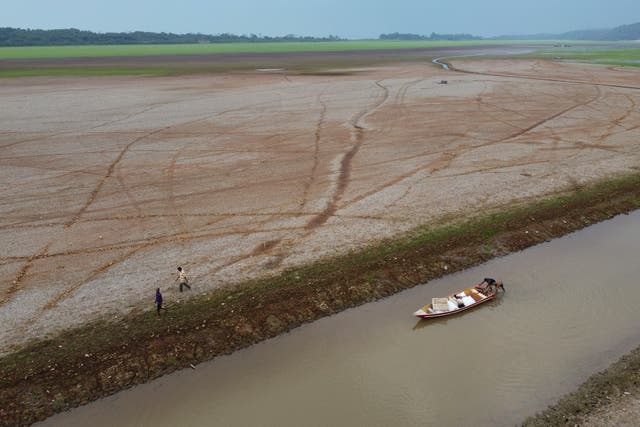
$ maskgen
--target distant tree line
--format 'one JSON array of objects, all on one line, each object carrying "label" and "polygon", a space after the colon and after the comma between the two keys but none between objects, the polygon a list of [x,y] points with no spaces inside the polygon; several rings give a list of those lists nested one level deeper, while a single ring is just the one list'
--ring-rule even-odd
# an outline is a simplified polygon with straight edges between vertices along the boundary
[{"label": "distant tree line", "polygon": [[602,38],[600,40],[606,41],[627,40],[640,40],[640,23],[636,23],[634,24],[619,26],[608,31],[601,35]]},{"label": "distant tree line", "polygon": [[433,32],[428,36],[408,33],[402,33],[394,32],[396,33],[382,34],[379,37],[380,40],[416,40],[439,41],[447,40],[451,41],[462,40],[481,40],[483,37],[474,36],[470,34],[440,34]]},{"label": "distant tree line", "polygon": [[571,31],[559,34],[546,34],[518,35],[508,35],[496,37],[493,39],[506,40],[579,40],[602,41],[619,41],[640,40],[640,23],[619,26],[612,29],[596,29]]},{"label": "distant tree line", "polygon": [[319,42],[344,40],[336,36],[316,37],[289,35],[272,37],[268,36],[259,36],[254,34],[246,35],[238,35],[226,33],[216,35],[196,34],[192,33],[184,34],[145,32],[140,31],[116,33],[98,33],[76,29],[57,29],[53,30],[23,29],[5,27],[0,29],[0,46],[39,46],[82,45],[115,45],[138,44],[191,44],[195,43],[272,42]]},{"label": "distant tree line", "polygon": [[[76,29],[57,29],[53,30],[23,29],[5,27],[0,29],[0,46],[39,46],[62,45],[115,45],[138,44],[175,44],[247,42],[251,43],[272,42],[321,42],[346,40],[336,36],[318,37],[288,35],[272,37],[253,34],[247,35],[238,35],[227,33],[212,35],[193,33],[184,34],[145,32],[139,31],[114,33],[98,33]],[[640,23],[620,26],[612,29],[597,29],[572,31],[564,33],[556,34],[512,35],[495,37],[492,39],[503,39],[574,40],[614,41],[633,40],[640,40]],[[448,40],[480,40],[484,38],[467,34],[440,34],[433,32],[429,35],[423,35],[395,32],[378,36],[380,40],[425,40],[429,41]]]},{"label": "distant tree line", "polygon": [[[640,40],[640,23],[624,25],[609,29],[592,29],[571,31],[558,34],[543,33],[526,35],[507,35],[489,38],[496,40],[580,40],[603,41],[619,41]],[[444,34],[432,33],[428,36],[408,33],[396,33],[382,34],[379,37],[380,40],[428,40],[432,41],[439,40],[480,40],[484,38],[466,34]]]}]

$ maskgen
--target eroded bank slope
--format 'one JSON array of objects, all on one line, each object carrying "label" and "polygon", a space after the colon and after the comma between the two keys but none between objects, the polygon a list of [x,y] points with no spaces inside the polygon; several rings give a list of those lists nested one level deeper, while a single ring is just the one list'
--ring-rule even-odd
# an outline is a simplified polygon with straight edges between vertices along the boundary
[{"label": "eroded bank slope", "polygon": [[574,392],[564,397],[546,410],[524,421],[523,427],[575,426],[594,427],[611,427],[636,426],[640,417],[640,346],[605,370],[592,376]]}]

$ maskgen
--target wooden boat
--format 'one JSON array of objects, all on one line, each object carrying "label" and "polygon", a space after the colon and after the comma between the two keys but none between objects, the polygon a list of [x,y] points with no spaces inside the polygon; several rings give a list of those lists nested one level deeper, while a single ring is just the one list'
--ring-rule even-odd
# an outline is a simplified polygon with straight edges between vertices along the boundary
[{"label": "wooden boat", "polygon": [[505,290],[500,281],[500,285],[487,288],[479,286],[472,287],[455,293],[443,298],[433,298],[432,303],[416,311],[414,315],[423,319],[447,316],[463,312],[471,309],[483,303],[493,300],[497,295],[498,289]]}]

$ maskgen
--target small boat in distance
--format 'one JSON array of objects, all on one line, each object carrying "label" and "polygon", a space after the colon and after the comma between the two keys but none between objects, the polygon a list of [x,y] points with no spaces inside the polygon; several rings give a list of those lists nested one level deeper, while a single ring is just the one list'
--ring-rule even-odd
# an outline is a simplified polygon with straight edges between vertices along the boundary
[{"label": "small boat in distance", "polygon": [[447,316],[459,313],[475,307],[483,303],[494,299],[497,295],[499,290],[505,291],[503,283],[490,278],[485,278],[483,282],[475,286],[455,293],[443,298],[432,298],[432,303],[416,311],[414,315],[423,319]]}]

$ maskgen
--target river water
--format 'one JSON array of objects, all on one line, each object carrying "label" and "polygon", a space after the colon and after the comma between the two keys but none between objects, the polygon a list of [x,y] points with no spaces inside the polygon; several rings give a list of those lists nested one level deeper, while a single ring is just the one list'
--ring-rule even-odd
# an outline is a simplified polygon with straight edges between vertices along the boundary
[{"label": "river water", "polygon": [[[367,304],[299,328],[287,334],[190,369],[181,371],[51,418],[38,425],[47,426],[361,426],[513,426],[543,408],[640,343],[640,293],[638,289],[640,274],[640,210],[630,215],[622,215],[567,236],[416,287],[379,302]],[[419,321],[410,314],[436,296],[443,296],[478,282],[487,275],[504,281],[507,291],[503,297],[455,317]]]}]

